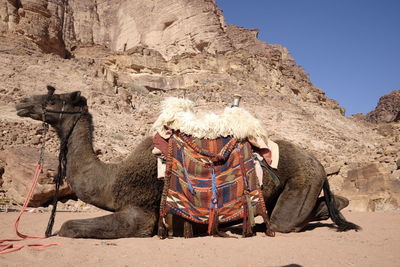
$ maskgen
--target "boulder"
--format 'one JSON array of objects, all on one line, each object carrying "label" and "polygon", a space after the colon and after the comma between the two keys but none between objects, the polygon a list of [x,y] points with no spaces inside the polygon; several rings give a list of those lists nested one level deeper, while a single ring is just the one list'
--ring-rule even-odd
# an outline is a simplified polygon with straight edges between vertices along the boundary
[{"label": "boulder", "polygon": [[367,114],[367,121],[376,123],[383,122],[395,122],[400,120],[400,90],[395,90],[390,93],[381,97],[376,108],[372,111]]},{"label": "boulder", "polygon": [[24,36],[39,45],[40,48],[45,52],[50,52],[65,56],[65,46],[62,38],[63,32],[63,15],[65,11],[65,7],[62,1],[34,0],[21,0],[19,1],[0,1],[0,33],[3,34],[12,33]]},{"label": "boulder", "polygon": [[[35,166],[38,161],[40,152],[39,149],[24,147],[17,147],[0,151],[0,160],[5,163],[3,178],[4,182],[3,187],[7,192],[8,197],[13,199],[16,203],[23,204],[27,194],[32,185],[33,178],[35,170]],[[34,191],[31,199],[28,205],[32,207],[38,207],[50,202],[53,198],[55,186],[53,179],[56,174],[58,163],[57,158],[49,154],[45,153],[45,161],[43,171],[40,175],[39,181]],[[66,182],[60,188],[59,198],[74,194]]]},{"label": "boulder", "polygon": [[400,202],[400,180],[393,178],[395,177],[380,164],[374,162],[363,167],[349,170],[343,184],[343,189],[341,194],[351,199],[350,205],[350,209],[358,211],[377,211],[398,210]]},{"label": "boulder", "polygon": [[338,174],[340,172],[342,165],[333,165],[328,167],[327,168],[326,166],[325,171],[328,176]]}]

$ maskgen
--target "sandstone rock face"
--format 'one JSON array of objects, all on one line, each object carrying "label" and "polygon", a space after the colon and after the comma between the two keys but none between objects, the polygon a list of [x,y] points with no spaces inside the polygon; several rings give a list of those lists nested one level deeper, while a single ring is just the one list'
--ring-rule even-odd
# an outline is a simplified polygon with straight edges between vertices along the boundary
[{"label": "sandstone rock face", "polygon": [[103,45],[114,51],[124,51],[137,46],[145,46],[158,51],[166,58],[170,58],[174,55],[185,53],[195,53],[201,51],[213,52],[218,51],[227,51],[231,46],[223,34],[225,25],[223,17],[215,5],[215,1],[204,0],[198,1],[177,0],[171,1],[139,1],[121,0],[83,1],[75,0],[69,2],[67,7],[66,22],[64,26],[66,30],[65,42],[69,45]]},{"label": "sandstone rock face", "polygon": [[[129,72],[140,73],[135,78],[137,83],[156,88],[185,88],[203,85],[196,82],[207,79],[209,70],[218,75],[212,75],[213,80],[231,80],[234,87],[257,87],[258,85],[246,82],[248,74],[259,80],[260,89],[269,93],[292,94],[304,100],[341,109],[336,102],[325,97],[323,91],[312,86],[307,75],[293,60],[286,49],[278,45],[270,45],[257,40],[257,30],[250,30],[232,25],[226,25],[222,13],[216,6],[214,1],[206,0],[198,1],[178,0],[165,2],[160,0],[151,2],[106,0],[100,1],[62,1],[36,0],[10,1],[2,0],[3,8],[0,12],[3,22],[0,27],[0,33],[7,34],[12,33],[24,36],[32,40],[45,52],[55,52],[64,56],[82,47],[99,45],[114,51],[126,51],[139,53],[139,56],[130,56],[126,59],[117,58],[117,64],[110,64],[112,68],[121,65]],[[112,73],[116,70],[105,70]],[[226,52],[238,51],[232,54]],[[211,54],[215,57],[204,56]]]},{"label": "sandstone rock face", "polygon": [[[354,210],[397,210],[399,202],[395,194],[399,178],[400,140],[400,126],[398,122],[372,124],[360,119],[343,116],[343,110],[336,101],[327,98],[322,90],[313,86],[305,72],[297,65],[287,49],[279,45],[270,45],[257,40],[258,31],[225,24],[222,12],[210,0],[136,1],[37,0],[11,1],[0,0],[0,126],[0,153],[14,155],[5,161],[2,191],[21,202],[23,193],[17,188],[26,188],[26,182],[12,182],[11,178],[17,175],[30,177],[24,167],[12,165],[20,161],[36,163],[37,158],[25,159],[25,154],[38,152],[43,136],[40,122],[16,116],[14,104],[27,95],[46,93],[46,84],[57,87],[57,93],[80,91],[87,99],[94,123],[94,147],[101,160],[108,162],[118,162],[129,154],[137,143],[147,134],[159,111],[159,103],[167,96],[187,97],[195,101],[200,109],[220,110],[231,104],[233,93],[241,94],[243,98],[241,105],[263,122],[271,138],[288,140],[313,153],[326,168],[332,190],[351,199],[350,208]],[[52,129],[46,136],[46,150],[53,158],[58,154],[58,140]],[[48,200],[48,193],[39,193],[46,199],[33,205],[40,205]],[[16,150],[34,149],[28,153]],[[65,49],[70,56],[63,58]],[[42,187],[49,191],[50,184]]]},{"label": "sandstone rock face", "polygon": [[396,122],[400,121],[400,90],[395,90],[390,93],[381,97],[376,108],[372,111],[367,114],[367,121],[376,123],[381,122]]},{"label": "sandstone rock face", "polygon": [[343,185],[343,193],[352,197],[352,209],[355,210],[362,211],[366,210],[370,211],[397,210],[399,205],[400,197],[400,180],[388,174],[381,164],[373,163],[364,167],[355,169],[348,171],[348,176]]},{"label": "sandstone rock face", "polygon": [[62,56],[65,56],[65,49],[63,39],[63,24],[65,8],[62,0],[56,0],[52,1],[44,0],[0,0],[0,34],[12,33],[22,35],[38,44],[45,52],[54,52]]},{"label": "sandstone rock face", "polygon": [[[32,148],[16,148],[0,151],[0,160],[5,162],[5,171],[3,176],[4,182],[3,187],[7,190],[8,196],[16,202],[20,204],[24,203],[25,199],[30,188],[35,170],[35,165],[38,161],[38,150]],[[53,199],[55,187],[53,179],[56,174],[57,166],[57,161],[55,157],[49,155],[45,155],[46,163],[43,169],[43,173],[40,175],[39,182],[36,186],[35,190],[29,203],[29,206],[37,207],[49,202]],[[68,185],[65,182],[64,185],[60,187],[60,197],[62,197],[73,194]]]},{"label": "sandstone rock face", "polygon": [[0,33],[12,32],[24,35],[37,43],[45,50],[64,54],[64,43],[69,47],[84,45],[103,45],[114,51],[124,51],[136,46],[145,46],[157,50],[168,59],[177,54],[187,53],[225,51],[231,48],[227,38],[223,34],[225,26],[223,17],[215,5],[215,1],[204,0],[198,1],[177,0],[171,1],[151,1],[111,0],[89,1],[73,0],[69,1],[53,0],[26,0],[16,1],[0,0]]}]

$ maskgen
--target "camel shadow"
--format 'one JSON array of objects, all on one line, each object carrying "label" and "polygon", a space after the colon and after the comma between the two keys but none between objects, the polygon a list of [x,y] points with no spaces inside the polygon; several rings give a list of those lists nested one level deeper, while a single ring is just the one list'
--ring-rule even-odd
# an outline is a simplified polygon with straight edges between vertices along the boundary
[{"label": "camel shadow", "polygon": [[337,227],[332,223],[325,223],[317,222],[315,223],[311,223],[307,224],[301,231],[298,232],[305,232],[313,230],[317,228],[324,227],[328,227],[330,229],[337,229]]},{"label": "camel shadow", "polygon": [[[233,234],[242,235],[243,229],[243,228],[242,224],[237,224],[233,225],[224,227],[221,227],[221,230],[225,232],[230,232]],[[264,233],[266,228],[265,225],[265,223],[259,223],[261,224],[256,224],[253,228],[254,233],[260,232]]]},{"label": "camel shadow", "polygon": [[[330,229],[337,229],[337,227],[332,223],[326,223],[317,222],[313,223],[309,223],[301,230],[298,232],[305,232],[313,230],[322,227],[326,227]],[[221,230],[226,231],[230,231],[231,233],[241,235],[242,233],[242,226],[241,224],[237,224],[232,226],[222,228]],[[253,229],[255,234],[256,233],[265,233],[266,227],[265,223],[259,223],[255,225]]]}]

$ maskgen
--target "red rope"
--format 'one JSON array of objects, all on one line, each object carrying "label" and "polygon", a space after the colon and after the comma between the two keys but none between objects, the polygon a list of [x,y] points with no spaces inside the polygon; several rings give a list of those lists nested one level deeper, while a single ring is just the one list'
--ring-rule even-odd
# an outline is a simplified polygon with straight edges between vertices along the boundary
[{"label": "red rope", "polygon": [[21,241],[27,239],[45,239],[45,236],[32,236],[21,233],[18,229],[20,219],[23,213],[26,209],[31,198],[35,188],[38,182],[40,175],[42,172],[42,164],[38,163],[36,166],[35,172],[32,184],[24,203],[15,221],[14,226],[16,234],[21,238],[17,239],[0,239],[0,254],[4,254],[12,252],[17,251],[25,247],[46,247],[56,245],[62,245],[56,242],[52,243],[45,243],[41,244],[37,243],[21,245],[15,245],[11,243],[6,243],[9,242]]}]

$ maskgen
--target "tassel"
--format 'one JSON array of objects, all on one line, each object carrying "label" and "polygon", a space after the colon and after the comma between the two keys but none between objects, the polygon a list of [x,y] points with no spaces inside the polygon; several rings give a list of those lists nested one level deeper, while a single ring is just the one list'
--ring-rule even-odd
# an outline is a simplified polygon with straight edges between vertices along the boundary
[{"label": "tassel", "polygon": [[254,227],[255,225],[255,221],[254,210],[249,196],[247,194],[246,196],[246,200],[248,207],[248,212],[250,227]]},{"label": "tassel", "polygon": [[166,230],[168,234],[168,238],[172,238],[173,237],[173,233],[174,225],[173,227],[174,219],[172,214],[168,214],[166,217],[164,225],[166,228]]},{"label": "tassel", "polygon": [[167,238],[168,234],[167,224],[166,223],[165,218],[167,214],[166,199],[167,199],[168,191],[170,184],[171,171],[172,159],[173,142],[169,138],[168,148],[167,163],[164,182],[164,185],[161,198],[159,215],[158,228],[158,233],[157,233],[160,239],[164,239]]},{"label": "tassel", "polygon": [[209,218],[208,229],[208,233],[209,235],[213,234],[213,232],[215,221],[215,217],[216,213],[215,208],[212,208],[210,211]]},{"label": "tassel", "polygon": [[267,236],[273,237],[275,236],[275,232],[271,230],[269,216],[268,216],[264,200],[263,195],[261,189],[258,189],[259,200],[259,204],[261,205],[262,212],[261,214],[263,218],[264,222],[266,226],[266,230],[265,232]]},{"label": "tassel", "polygon": [[185,220],[184,223],[184,238],[192,238],[193,236],[193,230],[192,223],[189,221]]},{"label": "tassel", "polygon": [[253,236],[252,228],[249,216],[249,208],[248,204],[247,197],[243,197],[243,213],[244,211],[243,220],[243,234],[242,232],[243,237],[249,237]]},{"label": "tassel", "polygon": [[167,228],[164,223],[165,218],[161,216],[159,217],[158,226],[158,233],[157,233],[160,239],[166,239],[167,237]]}]

